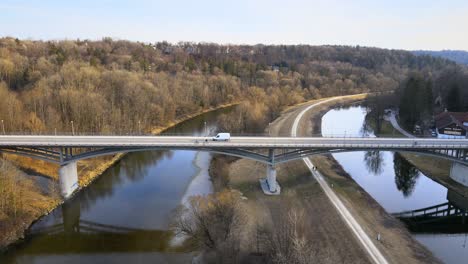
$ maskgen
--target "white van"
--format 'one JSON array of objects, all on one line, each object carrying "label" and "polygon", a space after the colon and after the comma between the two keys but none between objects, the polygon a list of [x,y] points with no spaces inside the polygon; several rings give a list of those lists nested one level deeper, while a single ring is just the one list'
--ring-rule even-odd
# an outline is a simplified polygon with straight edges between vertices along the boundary
[{"label": "white van", "polygon": [[229,141],[230,139],[230,133],[219,133],[214,137],[211,139],[214,141]]}]

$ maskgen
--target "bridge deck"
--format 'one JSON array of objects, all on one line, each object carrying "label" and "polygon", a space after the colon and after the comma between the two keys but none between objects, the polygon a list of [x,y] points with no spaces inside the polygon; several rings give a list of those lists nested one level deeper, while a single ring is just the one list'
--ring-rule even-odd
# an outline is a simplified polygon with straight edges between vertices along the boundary
[{"label": "bridge deck", "polygon": [[186,147],[195,149],[208,147],[213,148],[294,148],[298,149],[307,148],[330,148],[365,149],[367,148],[398,149],[468,149],[468,139],[439,139],[389,138],[334,138],[312,137],[231,137],[230,141],[213,141],[207,137],[179,136],[19,136],[9,135],[7,136],[0,136],[0,147]]}]

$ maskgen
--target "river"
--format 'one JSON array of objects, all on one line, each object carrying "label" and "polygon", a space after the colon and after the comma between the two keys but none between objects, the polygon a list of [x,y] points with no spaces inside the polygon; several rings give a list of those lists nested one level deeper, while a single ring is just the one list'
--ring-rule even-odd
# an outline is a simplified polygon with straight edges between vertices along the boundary
[{"label": "river", "polygon": [[[144,263],[188,263],[192,257],[191,253],[182,246],[173,246],[174,235],[170,230],[170,225],[175,209],[193,195],[212,193],[212,187],[208,173],[211,157],[210,153],[176,150],[178,151],[151,151],[128,154],[91,184],[50,214],[42,218],[32,226],[24,242],[0,256],[0,263],[129,263],[133,262]],[[165,134],[175,134],[198,135],[213,134],[216,129],[216,120],[221,113],[229,113],[232,109],[222,109],[209,112],[186,121],[166,131]]]},{"label": "river", "polygon": [[[128,154],[118,163],[109,169],[94,182],[60,207],[33,225],[24,242],[0,256],[0,263],[127,263],[131,262],[144,263],[148,262],[161,263],[188,263],[192,257],[191,253],[182,247],[172,246],[174,236],[169,227],[174,210],[192,195],[210,193],[212,189],[208,174],[208,168],[211,157],[208,153],[188,151],[153,151]],[[428,178],[398,155],[391,152],[354,152],[333,154],[334,157],[360,186],[364,189],[391,214],[447,203],[448,198],[460,200],[452,191]],[[428,248],[438,257],[446,263],[459,263],[463,259],[468,259],[467,239],[468,227],[465,223],[443,222],[426,226],[418,226],[412,228],[414,237]],[[366,108],[359,106],[330,110],[322,119],[322,135],[375,136],[365,123]],[[217,115],[227,113],[227,109],[207,113],[182,123],[167,131],[168,134],[177,133],[200,135],[215,132]]]},{"label": "river", "polygon": [[[359,152],[337,153],[332,155],[341,165],[345,171],[389,213],[396,213],[439,205],[449,202],[464,206],[468,205],[468,200],[427,177],[409,163],[397,153],[372,151],[373,152]],[[468,218],[464,223],[461,217],[454,216],[450,217],[429,217],[418,219],[411,219],[410,230],[415,238],[429,249],[433,254],[446,263],[461,263],[463,259],[468,259],[467,237],[468,233]],[[375,137],[374,133],[366,123],[365,118],[367,113],[365,107],[359,106],[333,109],[325,114],[322,119],[322,136],[364,136]],[[410,218],[402,218],[406,222]]]}]

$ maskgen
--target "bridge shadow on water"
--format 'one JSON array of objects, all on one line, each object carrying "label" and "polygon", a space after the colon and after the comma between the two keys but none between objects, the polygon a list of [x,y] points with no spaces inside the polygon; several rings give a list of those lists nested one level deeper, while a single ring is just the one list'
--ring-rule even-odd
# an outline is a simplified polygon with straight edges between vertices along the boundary
[{"label": "bridge shadow on water", "polygon": [[[412,233],[419,234],[468,234],[468,198],[452,190],[445,186],[447,189],[446,202],[439,203],[434,205],[402,212],[392,214],[402,221]],[[395,186],[401,192],[404,197],[409,197],[414,191],[417,181],[420,176],[419,170],[398,153],[396,151],[393,155],[393,167],[395,175]],[[368,172],[378,176],[382,172],[384,164],[384,159],[380,151],[367,151],[364,155],[364,162],[367,168]]]},{"label": "bridge shadow on water", "polygon": [[465,197],[453,191],[449,190],[447,192],[447,202],[431,206],[414,210],[392,214],[406,224],[409,229],[412,233],[449,234],[459,234],[468,233],[468,198]]},{"label": "bridge shadow on water", "polygon": [[[24,246],[28,243],[20,244],[10,252],[0,257],[0,263],[29,263],[39,257],[39,261],[46,259],[46,263],[66,261],[68,263],[81,262],[83,257],[99,255],[112,262],[121,261],[126,258],[134,258],[135,254],[145,260],[145,256],[152,260],[156,259],[189,260],[191,256],[187,247],[183,245],[172,246],[171,242],[174,236],[173,232],[169,230],[144,229],[105,224],[81,219],[81,208],[80,203],[73,203],[67,202],[61,206],[62,222],[51,225],[35,225],[27,235],[27,241],[34,243],[34,247]],[[121,260],[115,259],[117,255],[125,257]],[[76,259],[69,256],[80,256]],[[53,258],[58,255],[59,260]],[[174,253],[186,253],[184,254],[172,254]]]},{"label": "bridge shadow on water", "polygon": [[29,247],[22,253],[29,254],[91,253],[130,252],[166,252],[170,251],[174,252],[178,251],[178,247],[171,247],[170,242],[174,235],[172,231],[168,230],[160,230],[133,228],[99,223],[80,218],[81,207],[79,203],[66,203],[62,205],[62,223],[43,227],[34,228],[30,230],[29,235],[30,239],[35,240],[37,247]]}]

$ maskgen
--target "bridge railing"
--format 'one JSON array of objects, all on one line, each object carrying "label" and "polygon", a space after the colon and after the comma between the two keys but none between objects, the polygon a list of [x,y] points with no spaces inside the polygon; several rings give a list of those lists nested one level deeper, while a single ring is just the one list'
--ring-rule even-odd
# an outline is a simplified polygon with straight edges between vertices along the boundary
[{"label": "bridge railing", "polygon": [[[212,137],[216,135],[216,133],[209,133],[207,134],[198,132],[190,133],[176,133],[172,132],[150,133],[126,132],[102,132],[98,133],[92,132],[74,132],[76,133],[69,132],[41,131],[37,132],[21,131],[16,131],[14,132],[7,132],[4,134],[0,132],[0,136],[5,135],[29,135],[60,136],[189,136]],[[364,134],[331,133],[327,133],[323,135],[321,134],[314,134],[305,136],[308,137],[316,137],[339,138],[351,139],[356,138],[375,138],[375,136]],[[272,135],[268,133],[231,133],[231,136],[238,137],[284,137],[291,137],[291,134],[279,135]],[[424,135],[417,138],[428,138],[437,139],[429,135]],[[379,135],[379,137],[396,137],[391,134],[386,135]],[[458,137],[454,136],[452,137],[448,137],[441,139],[461,139]]]}]

